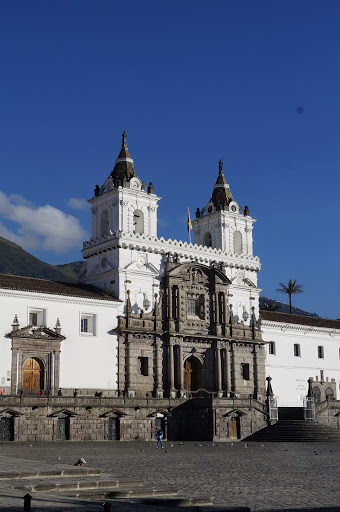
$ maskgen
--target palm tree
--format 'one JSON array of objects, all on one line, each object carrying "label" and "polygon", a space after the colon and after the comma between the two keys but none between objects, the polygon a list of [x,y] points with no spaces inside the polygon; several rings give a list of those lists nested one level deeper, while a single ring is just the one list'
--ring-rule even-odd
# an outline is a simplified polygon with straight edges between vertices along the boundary
[{"label": "palm tree", "polygon": [[277,291],[281,291],[279,292],[285,293],[289,296],[289,300],[290,314],[292,313],[292,296],[293,294],[302,293],[303,291],[303,285],[300,284],[295,281],[297,280],[291,281],[293,280],[289,280],[288,285],[283,284],[285,283],[280,283],[280,288],[277,289]]}]

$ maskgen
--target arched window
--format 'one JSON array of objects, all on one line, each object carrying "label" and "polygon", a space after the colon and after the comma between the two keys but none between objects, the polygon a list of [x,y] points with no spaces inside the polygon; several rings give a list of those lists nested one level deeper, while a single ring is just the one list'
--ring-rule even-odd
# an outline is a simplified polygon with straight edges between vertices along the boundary
[{"label": "arched window", "polygon": [[101,236],[104,236],[109,234],[109,215],[107,210],[104,210],[101,215]]},{"label": "arched window", "polygon": [[208,232],[204,234],[204,238],[203,245],[208,247],[212,247],[212,236],[210,232]]},{"label": "arched window", "polygon": [[242,252],[242,235],[240,231],[234,231],[233,237],[234,241],[234,253],[239,254],[243,253]]},{"label": "arched window", "polygon": [[135,210],[133,216],[134,233],[143,234],[144,232],[144,216],[142,211],[140,210]]},{"label": "arched window", "polygon": [[316,403],[322,402],[321,401],[321,392],[319,387],[315,386],[312,389],[312,394]]}]

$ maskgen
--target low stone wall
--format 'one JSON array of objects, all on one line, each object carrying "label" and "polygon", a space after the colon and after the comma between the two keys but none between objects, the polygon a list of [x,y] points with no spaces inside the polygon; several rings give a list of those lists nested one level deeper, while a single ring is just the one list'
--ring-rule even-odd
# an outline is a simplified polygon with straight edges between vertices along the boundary
[{"label": "low stone wall", "polygon": [[317,421],[321,423],[340,430],[340,400],[331,400],[325,401],[320,403],[316,405],[315,412],[315,416]]},{"label": "low stone wall", "polygon": [[98,441],[119,439],[124,441],[143,440],[147,441],[154,440],[157,428],[162,428],[168,440],[221,440],[226,441],[243,438],[265,426],[267,418],[265,405],[255,400],[229,399],[225,398],[163,399],[116,398],[110,397],[99,398],[89,397],[44,397],[8,396],[2,395],[0,399],[0,440],[29,441],[54,441],[66,439],[76,441]]}]

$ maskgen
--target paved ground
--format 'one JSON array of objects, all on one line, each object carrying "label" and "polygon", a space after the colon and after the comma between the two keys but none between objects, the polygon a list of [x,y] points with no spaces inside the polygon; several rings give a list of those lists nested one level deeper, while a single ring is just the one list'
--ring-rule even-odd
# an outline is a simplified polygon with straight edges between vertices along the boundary
[{"label": "paved ground", "polygon": [[72,464],[80,457],[84,457],[88,463],[87,467],[99,468],[103,471],[124,478],[134,478],[143,479],[146,484],[167,484],[178,487],[185,495],[215,496],[215,505],[226,506],[247,506],[254,510],[285,510],[289,508],[324,508],[337,507],[340,511],[340,487],[339,483],[340,443],[274,443],[254,444],[236,443],[232,444],[218,443],[165,443],[166,449],[155,450],[155,443],[93,442],[74,443],[70,442],[52,443],[1,443],[0,448],[0,461],[7,457],[29,459],[43,462],[56,467],[61,464]]}]

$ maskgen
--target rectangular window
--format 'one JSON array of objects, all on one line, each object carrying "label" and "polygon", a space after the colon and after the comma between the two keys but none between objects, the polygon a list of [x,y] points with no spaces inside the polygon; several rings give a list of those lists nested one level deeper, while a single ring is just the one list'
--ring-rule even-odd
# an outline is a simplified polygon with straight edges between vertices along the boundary
[{"label": "rectangular window", "polygon": [[241,368],[242,366],[242,378],[245,380],[250,380],[250,376],[249,365],[248,363],[242,363]]},{"label": "rectangular window", "polygon": [[44,309],[36,309],[30,308],[29,311],[29,325],[38,327],[47,325],[46,324],[46,310]]},{"label": "rectangular window", "polygon": [[80,330],[81,334],[93,336],[97,335],[96,334],[96,315],[91,314],[87,314],[81,313],[80,318]]},{"label": "rectangular window", "polygon": [[37,313],[30,313],[30,325],[35,326],[37,326]]},{"label": "rectangular window", "polygon": [[148,358],[146,357],[138,357],[138,365],[137,369],[138,375],[147,376],[148,376]]},{"label": "rectangular window", "polygon": [[191,315],[196,315],[196,300],[194,299],[188,299],[188,314]]},{"label": "rectangular window", "polygon": [[82,318],[81,321],[81,332],[86,333],[88,332],[88,319],[86,318]]},{"label": "rectangular window", "polygon": [[301,357],[300,346],[300,344],[294,344],[294,356],[297,357]]},{"label": "rectangular window", "polygon": [[275,342],[269,342],[268,348],[269,352],[269,354],[274,355],[276,354],[276,351]]},{"label": "rectangular window", "polygon": [[318,346],[318,358],[323,359],[324,357],[324,350],[323,346]]}]

